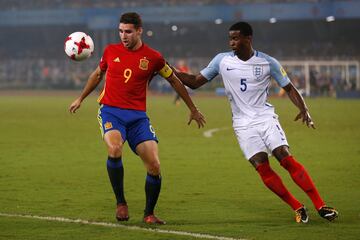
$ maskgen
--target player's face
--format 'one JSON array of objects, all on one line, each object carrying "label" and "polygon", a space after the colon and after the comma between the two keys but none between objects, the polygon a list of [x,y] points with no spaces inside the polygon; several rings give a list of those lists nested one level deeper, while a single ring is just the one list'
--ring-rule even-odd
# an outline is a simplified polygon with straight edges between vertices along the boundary
[{"label": "player's face", "polygon": [[131,50],[136,47],[139,43],[141,39],[142,28],[140,28],[136,29],[134,25],[135,24],[128,24],[120,23],[119,26],[119,34],[121,41],[125,47]]},{"label": "player's face", "polygon": [[229,43],[230,47],[233,51],[237,52],[245,50],[249,48],[251,48],[251,36],[246,36],[242,35],[240,31],[229,31]]}]

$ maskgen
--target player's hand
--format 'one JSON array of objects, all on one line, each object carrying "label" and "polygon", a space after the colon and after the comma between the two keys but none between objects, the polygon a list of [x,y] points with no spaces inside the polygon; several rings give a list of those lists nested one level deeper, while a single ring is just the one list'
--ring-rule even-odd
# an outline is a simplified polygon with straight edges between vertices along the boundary
[{"label": "player's hand", "polygon": [[314,122],[313,122],[309,113],[307,110],[303,110],[305,111],[302,111],[298,114],[294,120],[295,121],[300,120],[298,119],[302,119],[303,125],[305,122],[308,127],[312,127],[314,130],[315,128]]},{"label": "player's hand", "polygon": [[69,112],[71,113],[75,113],[77,109],[79,109],[81,105],[81,99],[79,98],[75,100],[69,107]]},{"label": "player's hand", "polygon": [[188,124],[189,126],[193,119],[194,120],[197,122],[198,128],[204,127],[204,126],[206,122],[205,118],[202,114],[198,109],[197,109],[193,111],[191,111]]}]

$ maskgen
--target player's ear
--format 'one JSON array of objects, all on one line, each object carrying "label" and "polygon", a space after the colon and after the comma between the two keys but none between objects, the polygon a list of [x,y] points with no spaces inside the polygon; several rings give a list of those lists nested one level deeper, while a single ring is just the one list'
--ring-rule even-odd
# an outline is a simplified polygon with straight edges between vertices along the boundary
[{"label": "player's ear", "polygon": [[141,27],[140,26],[137,30],[137,32],[141,35],[143,32],[143,28]]}]

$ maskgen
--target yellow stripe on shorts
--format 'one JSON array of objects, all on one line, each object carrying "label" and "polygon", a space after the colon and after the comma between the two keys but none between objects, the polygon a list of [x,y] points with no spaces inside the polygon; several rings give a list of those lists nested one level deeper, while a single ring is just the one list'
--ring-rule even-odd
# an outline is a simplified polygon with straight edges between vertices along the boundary
[{"label": "yellow stripe on shorts", "polygon": [[104,133],[102,123],[102,121],[103,123],[102,118],[100,114],[101,114],[101,109],[103,106],[102,104],[99,108],[97,117],[99,125],[100,125],[100,129],[102,138],[104,137]]}]

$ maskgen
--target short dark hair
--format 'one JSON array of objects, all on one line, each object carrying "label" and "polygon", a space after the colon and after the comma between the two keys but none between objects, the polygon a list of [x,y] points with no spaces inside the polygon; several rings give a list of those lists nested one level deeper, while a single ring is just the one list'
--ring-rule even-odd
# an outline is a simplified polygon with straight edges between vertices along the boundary
[{"label": "short dark hair", "polygon": [[253,34],[253,30],[250,24],[246,22],[238,22],[234,24],[229,28],[229,31],[240,31],[240,35],[241,34],[244,36],[252,36]]},{"label": "short dark hair", "polygon": [[142,22],[141,18],[139,14],[135,12],[129,12],[121,15],[120,19],[120,23],[129,24],[134,24],[135,28],[143,27],[142,26]]}]

